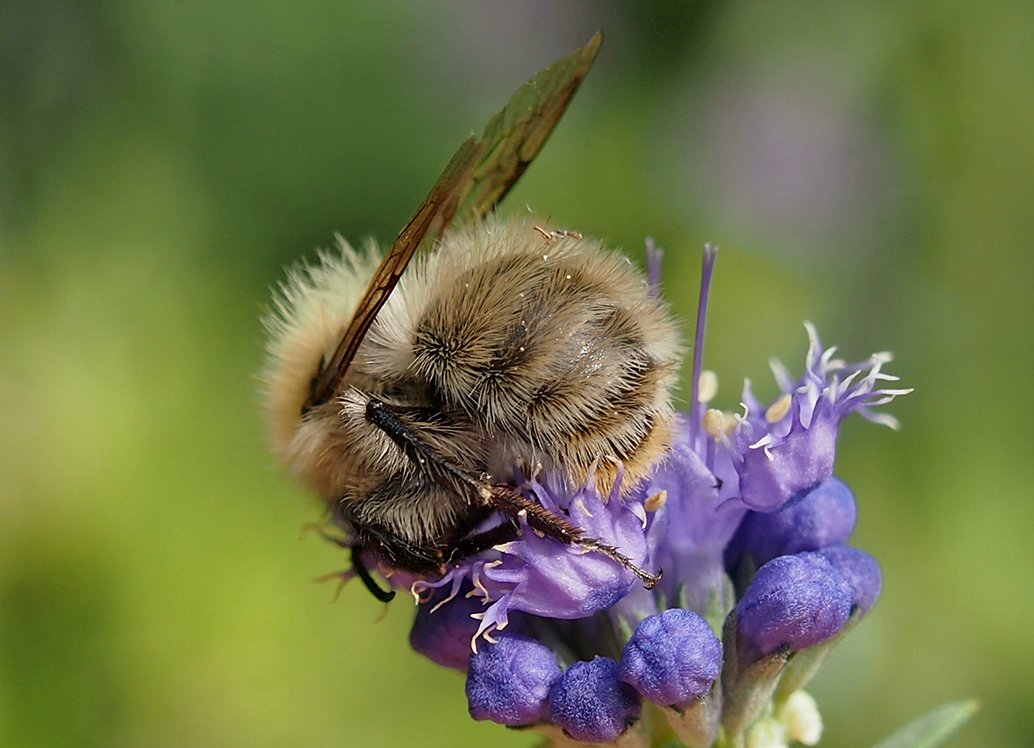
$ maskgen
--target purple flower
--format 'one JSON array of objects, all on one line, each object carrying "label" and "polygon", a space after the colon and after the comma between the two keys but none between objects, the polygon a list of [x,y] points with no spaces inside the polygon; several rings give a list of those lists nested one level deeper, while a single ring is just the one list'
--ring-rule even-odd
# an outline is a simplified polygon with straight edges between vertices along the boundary
[{"label": "purple flower", "polygon": [[738,458],[739,498],[750,508],[759,511],[774,511],[799,492],[815,485],[831,476],[840,421],[853,411],[874,422],[897,428],[896,419],[873,410],[912,390],[884,388],[881,383],[897,381],[897,377],[884,374],[881,368],[893,358],[887,353],[875,354],[865,361],[850,365],[834,357],[836,348],[823,349],[813,324],[805,323],[810,342],[804,378],[794,381],[780,363],[773,361],[773,370],[784,394],[766,409],[754,396],[748,382],[744,389],[743,402],[746,412],[733,432],[722,443]]},{"label": "purple flower", "polygon": [[469,710],[473,719],[488,720],[511,726],[532,725],[544,718],[547,712],[547,700],[552,686],[562,675],[554,653],[544,644],[529,638],[508,635],[502,637],[492,646],[483,648],[471,657],[466,686]]},{"label": "purple flower", "polygon": [[618,663],[607,657],[598,657],[590,661],[583,661],[573,664],[553,686],[549,695],[549,713],[551,721],[575,739],[584,742],[606,742],[615,740],[638,719],[641,708],[639,697],[634,688],[618,679]]},{"label": "purple flower", "polygon": [[[475,616],[481,621],[473,637],[491,638],[493,631],[506,629],[511,611],[558,619],[579,619],[610,608],[640,582],[634,574],[606,555],[538,535],[523,522],[521,539],[501,545],[491,551],[462,561],[440,578],[433,580],[417,580],[412,587],[415,594],[421,595],[432,589],[449,588],[456,590],[469,581],[473,596],[479,599],[484,608]],[[640,567],[648,567],[645,521],[646,515],[641,502],[634,498],[605,500],[597,492],[594,479],[591,475],[585,485],[570,496],[534,477],[521,488],[553,512],[564,514],[587,535],[618,548]]]},{"label": "purple flower", "polygon": [[837,634],[849,619],[854,593],[849,583],[824,556],[812,551],[773,559],[760,568],[734,611],[738,652],[741,663],[748,663],[782,650],[798,651],[819,643]]},{"label": "purple flower", "polygon": [[663,506],[657,509],[648,530],[651,558],[657,567],[664,570],[660,588],[672,603],[705,615],[712,598],[724,579],[723,553],[747,510],[742,504],[725,496],[726,479],[734,486],[737,479],[730,463],[722,458],[719,468],[709,469],[701,455],[690,446],[689,419],[681,415],[677,421],[675,442],[665,459],[659,464],[644,493],[645,497],[664,496]]},{"label": "purple flower", "polygon": [[[707,295],[715,259],[714,250],[706,248],[693,363],[693,395],[690,415],[678,419],[674,444],[665,459],[660,462],[641,496],[646,504],[659,495],[665,498],[648,527],[650,559],[665,572],[660,587],[670,604],[706,614],[725,580],[725,562],[749,541],[758,553],[757,564],[786,553],[815,549],[846,540],[854,528],[854,503],[846,486],[837,482],[782,518],[769,520],[753,513],[736,538],[732,539],[748,510],[770,514],[831,478],[840,420],[854,411],[873,421],[896,428],[897,421],[873,409],[910,390],[880,388],[881,382],[897,380],[881,371],[890,354],[876,354],[865,362],[849,365],[834,358],[835,348],[823,349],[813,325],[806,324],[810,342],[803,377],[795,381],[780,363],[772,366],[783,394],[767,408],[754,396],[748,381],[743,390],[742,414],[731,415],[713,409],[702,415],[701,407],[710,396],[701,397],[700,388]],[[766,523],[782,524],[778,537],[767,535]]]},{"label": "purple flower", "polygon": [[[823,349],[813,326],[807,325],[810,343],[803,376],[795,380],[779,363],[772,364],[782,395],[765,407],[745,384],[740,411],[734,414],[708,408],[713,388],[701,388],[704,320],[715,253],[707,250],[693,365],[692,408],[675,419],[672,447],[640,485],[622,495],[619,477],[612,496],[600,496],[592,475],[579,487],[569,487],[562,475],[539,474],[519,481],[515,489],[581,529],[586,537],[616,549],[638,567],[664,574],[656,588],[646,589],[634,573],[611,555],[537,534],[522,516],[519,538],[452,564],[443,574],[424,577],[380,569],[396,588],[409,588],[420,605],[410,638],[413,647],[441,665],[466,671],[470,714],[506,725],[560,729],[581,742],[614,742],[639,718],[642,697],[660,706],[672,732],[690,745],[708,745],[721,725],[731,739],[742,734],[771,705],[776,686],[807,683],[822,661],[822,648],[877,600],[881,579],[875,559],[846,546],[857,520],[854,494],[833,472],[839,423],[851,412],[892,427],[896,421],[873,410],[909,390],[885,389],[887,354],[876,354],[860,364],[848,364],[834,358],[835,349]],[[788,664],[771,654],[809,650]],[[652,288],[656,289],[659,255],[651,255]],[[711,687],[721,677],[721,696]]]},{"label": "purple flower", "polygon": [[695,613],[683,609],[675,608],[644,619],[626,645],[620,663],[619,679],[631,685],[647,699],[659,705],[683,708],[691,701],[708,693],[720,673],[723,646],[705,620]]}]

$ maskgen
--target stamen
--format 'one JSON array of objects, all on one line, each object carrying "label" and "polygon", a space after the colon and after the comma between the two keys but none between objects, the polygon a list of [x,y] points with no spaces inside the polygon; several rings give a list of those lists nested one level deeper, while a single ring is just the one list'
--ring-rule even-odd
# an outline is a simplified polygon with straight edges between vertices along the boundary
[{"label": "stamen", "polygon": [[718,381],[717,374],[711,370],[703,370],[700,375],[698,386],[698,398],[701,403],[706,404],[713,400],[718,391]]},{"label": "stamen", "polygon": [[706,314],[711,282],[716,259],[717,248],[709,244],[705,244],[703,255],[700,288],[694,341],[691,402],[689,432],[690,445],[695,449],[698,434],[701,427],[701,420],[699,390],[699,385],[702,368],[704,335],[706,322]]},{"label": "stamen", "polygon": [[649,512],[655,512],[661,509],[666,504],[668,492],[665,489],[647,498],[643,504],[644,508]]},{"label": "stamen", "polygon": [[884,396],[886,396],[878,400],[869,403],[869,405],[882,405],[890,402],[897,397],[909,394],[914,392],[914,388],[907,388],[905,389],[891,389],[881,390],[876,393]]},{"label": "stamen", "polygon": [[470,614],[470,618],[471,618],[480,622],[477,630],[470,640],[470,646],[473,654],[477,654],[478,650],[477,648],[478,640],[484,633],[487,630],[491,627],[491,623],[486,624],[484,620],[485,614],[484,612],[479,612]]},{"label": "stamen", "polygon": [[646,257],[648,273],[648,284],[651,297],[658,298],[660,291],[661,271],[663,255],[663,249],[656,246],[652,237],[647,237],[645,241],[646,247]]},{"label": "stamen", "polygon": [[708,409],[703,419],[703,427],[705,432],[715,440],[724,441],[728,435],[736,426],[738,422],[734,416],[731,416],[718,409]]},{"label": "stamen", "polygon": [[719,442],[728,447],[730,442],[728,435],[740,424],[737,418],[717,409],[709,409],[704,417],[703,426],[706,434],[712,438],[705,443],[705,464],[708,469],[713,472],[715,467],[716,445]]},{"label": "stamen", "polygon": [[640,521],[642,529],[646,529],[648,522],[647,512],[643,504],[633,502],[628,508]]},{"label": "stamen", "polygon": [[779,398],[766,410],[765,417],[766,422],[770,424],[774,424],[780,421],[789,413],[792,402],[792,398],[789,393],[785,393]]},{"label": "stamen", "polygon": [[433,614],[440,608],[447,603],[452,601],[456,596],[457,592],[451,592],[449,596],[444,599],[431,608],[429,612]]},{"label": "stamen", "polygon": [[481,580],[479,570],[476,570],[472,576],[472,582],[474,586],[480,593],[483,599],[488,600],[490,599],[490,593]]},{"label": "stamen", "polygon": [[878,425],[882,425],[890,428],[895,431],[900,430],[901,426],[900,421],[896,418],[888,414],[880,413],[874,413],[865,408],[859,408],[858,413],[867,420]]},{"label": "stamen", "polygon": [[773,357],[769,359],[769,365],[777,384],[781,390],[789,392],[795,388],[796,382],[789,370],[778,358]]},{"label": "stamen", "polygon": [[748,444],[748,449],[754,450],[765,447],[772,444],[774,440],[773,436],[770,434],[766,434],[755,442],[749,445]]},{"label": "stamen", "polygon": [[612,484],[610,493],[604,499],[604,504],[613,501],[618,501],[620,498],[620,492],[624,477],[624,467],[622,462],[614,456],[609,456],[605,459],[615,467],[615,478]]}]

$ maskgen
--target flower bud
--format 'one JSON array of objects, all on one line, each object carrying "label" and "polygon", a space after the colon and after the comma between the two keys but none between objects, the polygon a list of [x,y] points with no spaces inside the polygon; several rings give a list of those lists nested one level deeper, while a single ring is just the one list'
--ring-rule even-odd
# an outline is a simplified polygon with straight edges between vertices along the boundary
[{"label": "flower bud", "polygon": [[647,699],[661,706],[684,707],[691,701],[708,693],[720,673],[722,657],[721,643],[705,621],[698,614],[682,609],[675,608],[647,618],[642,621],[625,647],[621,660],[619,674],[621,680],[631,685]]},{"label": "flower bud", "polygon": [[574,739],[583,742],[609,742],[617,739],[638,719],[641,707],[638,693],[629,685],[618,679],[619,665],[608,657],[598,657],[591,661],[581,661],[571,666],[553,686],[549,695],[549,718]]},{"label": "flower bud", "polygon": [[820,554],[811,552],[775,558],[761,567],[735,609],[736,633],[739,659],[745,664],[781,650],[799,651],[825,640],[839,632],[849,618],[853,600],[853,592],[847,580]]},{"label": "flower bud", "polygon": [[853,601],[859,616],[867,613],[879,596],[882,584],[882,576],[878,562],[867,553],[844,545],[837,545],[823,548],[820,552],[847,581],[853,590]]},{"label": "flower bud", "polygon": [[817,550],[846,541],[854,530],[857,516],[855,499],[848,486],[835,477],[830,477],[812,488],[798,494],[777,511],[769,513],[752,512],[745,517],[733,544],[752,557],[756,567],[779,556]]},{"label": "flower bud", "polygon": [[778,692],[783,699],[792,698],[814,678],[826,656],[835,644],[868,610],[878,597],[881,581],[879,566],[871,556],[855,549],[840,544],[824,549],[817,554],[828,560],[833,568],[845,581],[851,591],[852,609],[850,622],[834,637],[797,655],[789,664],[778,685]]},{"label": "flower bud", "polygon": [[519,636],[500,636],[496,643],[484,645],[471,656],[466,685],[469,711],[473,719],[488,720],[510,726],[531,725],[544,719],[551,687],[562,675],[554,653],[545,645],[535,640]]}]

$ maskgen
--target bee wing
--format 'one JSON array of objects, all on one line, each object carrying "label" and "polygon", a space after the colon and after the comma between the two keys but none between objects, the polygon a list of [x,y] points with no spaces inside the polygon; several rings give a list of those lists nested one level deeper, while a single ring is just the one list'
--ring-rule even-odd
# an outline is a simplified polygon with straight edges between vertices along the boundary
[{"label": "bee wing", "polygon": [[[603,41],[603,32],[597,32],[586,46],[559,60],[538,73],[518,89],[504,108],[489,121],[480,140],[483,149],[472,175],[459,196],[457,216],[461,220],[479,220],[492,211],[516,183],[547,141],[593,64]],[[453,216],[446,214],[446,225]]]},{"label": "bee wing", "polygon": [[603,40],[602,32],[597,32],[586,46],[559,60],[538,73],[518,89],[504,108],[490,120],[480,138],[471,135],[459,148],[414,216],[398,236],[371,280],[335,350],[314,379],[312,390],[306,409],[327,401],[333,396],[371,325],[418,249],[433,243],[454,219],[479,220],[492,211],[514,185],[545,144],[592,65]]}]

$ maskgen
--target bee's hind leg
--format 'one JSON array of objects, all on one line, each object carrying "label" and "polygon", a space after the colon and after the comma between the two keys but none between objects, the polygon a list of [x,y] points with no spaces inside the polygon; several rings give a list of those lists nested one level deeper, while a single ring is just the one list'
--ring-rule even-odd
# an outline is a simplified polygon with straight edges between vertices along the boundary
[{"label": "bee's hind leg", "polygon": [[510,517],[516,517],[524,511],[529,526],[549,537],[568,545],[577,545],[586,549],[603,554],[617,562],[637,576],[647,589],[653,589],[660,580],[661,573],[652,574],[639,567],[630,558],[615,547],[596,538],[586,535],[582,529],[572,524],[569,520],[550,511],[538,503],[505,486],[491,486],[489,501],[492,506]]}]

